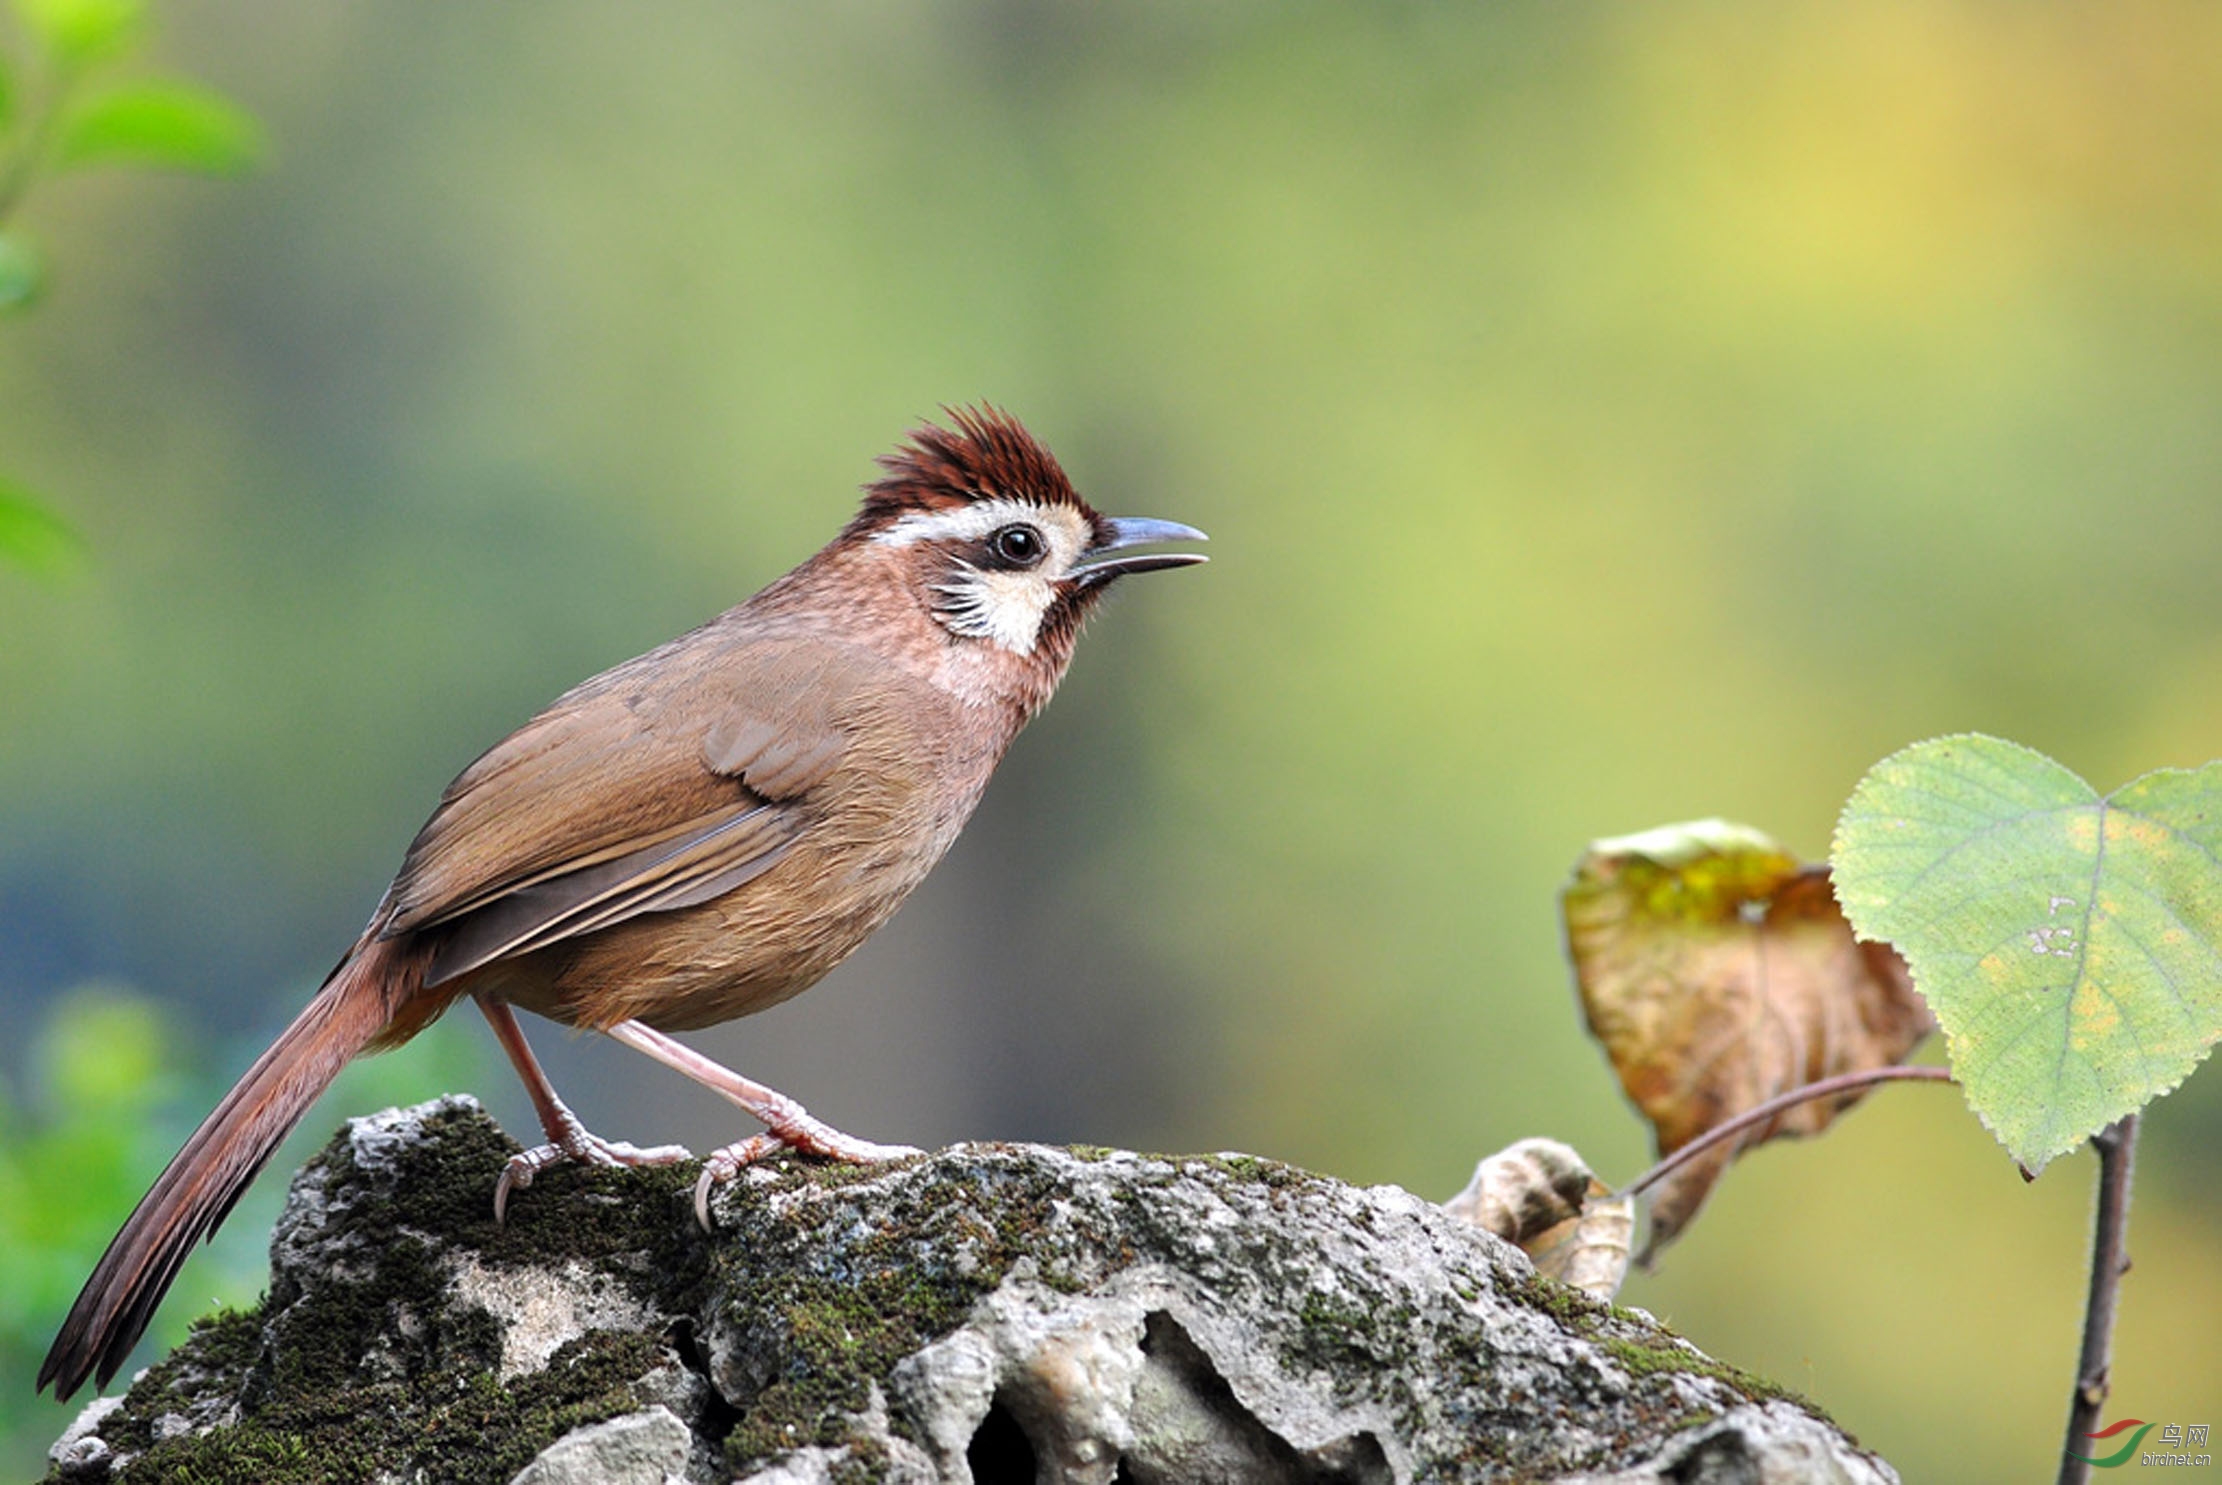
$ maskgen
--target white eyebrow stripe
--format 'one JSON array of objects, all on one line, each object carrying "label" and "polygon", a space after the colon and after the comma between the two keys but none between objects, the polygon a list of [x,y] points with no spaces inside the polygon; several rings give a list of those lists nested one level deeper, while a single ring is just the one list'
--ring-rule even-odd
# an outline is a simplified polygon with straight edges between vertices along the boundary
[{"label": "white eyebrow stripe", "polygon": [[1001,527],[1015,522],[1042,523],[1048,514],[1039,504],[1005,497],[975,500],[959,508],[908,513],[871,538],[877,543],[900,547],[924,541],[949,540],[980,540]]}]

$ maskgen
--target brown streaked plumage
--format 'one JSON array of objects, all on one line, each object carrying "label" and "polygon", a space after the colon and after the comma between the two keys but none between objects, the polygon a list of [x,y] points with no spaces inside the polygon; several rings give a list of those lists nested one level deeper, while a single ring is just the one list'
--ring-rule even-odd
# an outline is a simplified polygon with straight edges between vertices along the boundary
[{"label": "brown streaked plumage", "polygon": [[914,431],[839,537],[800,566],[709,624],[580,684],[474,762],[446,790],[360,938],[308,1006],[198,1129],[111,1242],[64,1324],[37,1378],[66,1398],[90,1376],[104,1386],[128,1355],[192,1245],[220,1222],[286,1133],[353,1055],[403,1043],[464,995],[476,999],[533,1097],[548,1143],[513,1160],[495,1191],[496,1211],[540,1170],[567,1159],[636,1165],[686,1158],[676,1147],[642,1150],[591,1136],[557,1098],[521,1035],[512,1006],[611,1035],[698,1079],[764,1121],[769,1131],[712,1154],[697,1192],[780,1144],[842,1159],[909,1153],[849,1138],[667,1036],[762,1010],[808,988],[888,918],[954,841],[1015,734],[1056,690],[1089,607],[1117,576],[1202,561],[1197,554],[1120,554],[1137,545],[1202,536],[1174,523],[1101,517],[1077,494],[1051,454],[1008,415],[984,407]]}]

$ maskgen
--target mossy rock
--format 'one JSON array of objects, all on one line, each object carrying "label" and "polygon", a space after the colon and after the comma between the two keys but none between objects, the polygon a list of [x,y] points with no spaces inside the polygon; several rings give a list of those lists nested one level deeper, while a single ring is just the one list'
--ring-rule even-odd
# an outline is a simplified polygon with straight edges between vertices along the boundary
[{"label": "mossy rock", "polygon": [[273,1287],[253,1312],[218,1314],[59,1447],[53,1481],[480,1482],[644,1479],[839,1481],[1541,1480],[1687,1478],[1686,1463],[1791,1463],[1846,1482],[1895,1478],[1806,1404],[1697,1352],[1652,1321],[1538,1278],[1521,1254],[1393,1187],[1364,1190],[1251,1156],[1168,1157],[974,1144],[866,1170],[775,1159],[720,1190],[709,1235],[691,1215],[692,1169],[550,1172],[494,1223],[489,1194],[512,1145],[469,1099],[453,1099],[354,1121],[296,1177],[273,1243]]}]

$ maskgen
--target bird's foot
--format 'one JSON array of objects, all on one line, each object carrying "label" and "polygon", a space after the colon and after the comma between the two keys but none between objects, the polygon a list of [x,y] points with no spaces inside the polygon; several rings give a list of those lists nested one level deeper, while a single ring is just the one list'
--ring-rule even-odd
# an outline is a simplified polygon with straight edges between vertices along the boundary
[{"label": "bird's foot", "polygon": [[670,1066],[729,1100],[766,1125],[766,1131],[715,1151],[706,1160],[694,1194],[697,1220],[706,1232],[711,1228],[708,1203],[712,1189],[750,1164],[784,1147],[806,1155],[859,1164],[875,1163],[919,1155],[923,1152],[909,1146],[877,1144],[846,1135],[809,1114],[799,1102],[726,1068],[642,1021],[626,1021],[606,1029],[610,1036]]},{"label": "bird's foot", "polygon": [[684,1146],[668,1145],[640,1148],[626,1142],[606,1140],[589,1132],[573,1118],[550,1142],[522,1152],[508,1161],[498,1181],[494,1197],[494,1211],[497,1223],[505,1222],[507,1202],[512,1191],[530,1187],[540,1172],[568,1162],[603,1167],[659,1166],[679,1163],[693,1158]]},{"label": "bird's foot", "polygon": [[791,1115],[763,1132],[712,1152],[705,1160],[694,1194],[696,1217],[705,1232],[712,1230],[708,1199],[715,1186],[733,1178],[745,1167],[780,1150],[789,1148],[797,1153],[854,1164],[869,1164],[922,1155],[915,1147],[874,1143],[842,1133],[795,1106]]}]

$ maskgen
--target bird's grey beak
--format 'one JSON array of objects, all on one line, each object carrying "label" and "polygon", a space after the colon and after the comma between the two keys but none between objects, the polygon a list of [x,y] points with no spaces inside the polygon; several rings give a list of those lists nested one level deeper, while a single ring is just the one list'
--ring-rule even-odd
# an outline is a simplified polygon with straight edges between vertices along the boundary
[{"label": "bird's grey beak", "polygon": [[1081,563],[1071,575],[1073,581],[1086,585],[1100,584],[1122,575],[1193,565],[1209,560],[1201,553],[1141,553],[1125,556],[1109,555],[1128,548],[1168,542],[1209,540],[1203,532],[1181,523],[1151,518],[1114,518],[1109,521],[1110,537],[1082,554]]}]

